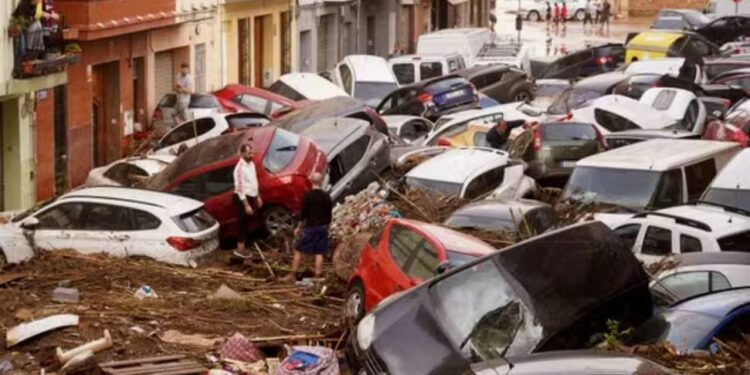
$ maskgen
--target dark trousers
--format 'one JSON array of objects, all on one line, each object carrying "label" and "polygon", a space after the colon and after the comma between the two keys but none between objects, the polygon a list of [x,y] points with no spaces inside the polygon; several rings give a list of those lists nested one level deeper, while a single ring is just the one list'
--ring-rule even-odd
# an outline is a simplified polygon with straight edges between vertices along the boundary
[{"label": "dark trousers", "polygon": [[246,196],[247,201],[253,210],[253,216],[247,215],[245,211],[244,205],[238,195],[234,193],[233,198],[233,204],[236,208],[238,220],[238,233],[237,238],[238,242],[245,242],[247,238],[249,220],[251,217],[257,215],[259,207],[257,201],[257,197]]},{"label": "dark trousers", "polygon": [[592,17],[590,13],[586,13],[584,17],[583,23],[584,27],[586,24],[592,24],[593,26],[593,22]]}]

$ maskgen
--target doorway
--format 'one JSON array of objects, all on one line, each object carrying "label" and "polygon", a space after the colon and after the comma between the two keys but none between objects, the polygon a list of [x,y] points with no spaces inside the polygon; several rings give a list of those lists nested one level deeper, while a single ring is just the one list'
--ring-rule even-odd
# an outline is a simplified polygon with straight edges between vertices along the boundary
[{"label": "doorway", "polygon": [[146,97],[145,83],[144,66],[144,57],[133,59],[133,100],[135,119],[133,120],[141,125],[141,130],[145,130],[147,122],[148,124],[145,99]]},{"label": "doorway", "polygon": [[119,107],[120,108],[119,62],[113,62],[94,66],[92,70],[93,79],[92,92],[93,96],[92,105],[92,119],[94,166],[102,166],[120,158],[120,143],[121,139]]},{"label": "doorway", "polygon": [[56,197],[63,194],[68,190],[68,157],[67,134],[67,89],[66,85],[59,85],[54,88],[54,166],[55,186],[54,193]]},{"label": "doorway", "polygon": [[264,16],[254,18],[253,37],[254,56],[253,61],[253,82],[255,87],[262,87],[263,77],[263,65],[265,52],[264,21]]},{"label": "doorway", "polygon": [[368,16],[366,22],[367,34],[366,32],[367,39],[366,44],[367,42],[367,53],[370,55],[375,55],[375,42],[376,24],[376,20],[374,16]]}]

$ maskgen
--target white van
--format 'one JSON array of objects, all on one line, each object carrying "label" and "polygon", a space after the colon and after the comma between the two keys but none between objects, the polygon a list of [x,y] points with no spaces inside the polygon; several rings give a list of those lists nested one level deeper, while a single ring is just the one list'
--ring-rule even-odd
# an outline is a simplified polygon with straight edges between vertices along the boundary
[{"label": "white van", "polygon": [[422,35],[418,38],[416,54],[421,55],[444,55],[447,53],[458,53],[463,57],[467,67],[472,67],[479,53],[486,44],[492,43],[495,37],[490,29],[486,28],[455,28],[451,29],[445,29]]},{"label": "white van", "polygon": [[729,15],[744,14],[750,13],[750,2],[746,1],[741,1],[737,4],[731,0],[709,0],[707,4],[704,8],[703,13],[713,19]]},{"label": "white van", "polygon": [[378,106],[387,95],[399,88],[399,84],[388,63],[384,58],[378,56],[364,55],[351,55],[346,57],[336,66],[333,76],[333,82],[344,90],[349,95],[363,101],[369,106],[374,108]]},{"label": "white van", "polygon": [[422,81],[427,79],[434,78],[453,73],[466,67],[464,59],[459,53],[453,53],[442,55],[408,55],[395,57],[391,58],[388,62],[400,85],[406,85]]}]

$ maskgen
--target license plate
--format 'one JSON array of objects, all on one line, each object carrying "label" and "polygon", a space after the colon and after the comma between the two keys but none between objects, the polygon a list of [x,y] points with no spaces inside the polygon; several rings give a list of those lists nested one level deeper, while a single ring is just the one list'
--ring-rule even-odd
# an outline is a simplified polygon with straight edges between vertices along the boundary
[{"label": "license plate", "polygon": [[575,161],[563,161],[560,163],[562,168],[573,168],[576,166],[577,162]]},{"label": "license plate", "polygon": [[461,91],[457,91],[446,94],[445,97],[447,99],[452,99],[460,97],[464,95],[464,91],[462,89]]}]

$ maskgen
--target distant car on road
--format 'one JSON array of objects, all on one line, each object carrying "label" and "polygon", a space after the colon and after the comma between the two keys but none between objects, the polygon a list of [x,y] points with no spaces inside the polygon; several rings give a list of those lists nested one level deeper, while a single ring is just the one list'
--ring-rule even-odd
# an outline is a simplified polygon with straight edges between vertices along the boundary
[{"label": "distant car on road", "polygon": [[168,166],[177,157],[172,155],[149,155],[126,158],[116,161],[108,165],[96,168],[91,170],[83,186],[85,187],[102,186],[123,186],[127,187],[136,186],[144,183],[149,178],[153,176]]},{"label": "distant car on road", "polygon": [[218,248],[218,238],[219,224],[205,211],[202,202],[174,195],[144,190],[118,187],[94,187],[81,189],[65,194],[49,203],[16,216],[8,223],[0,226],[0,271],[6,263],[17,263],[30,259],[38,249],[52,251],[60,249],[72,249],[82,253],[103,253],[118,257],[135,256],[148,257],[162,262],[186,266],[195,266],[198,259]]},{"label": "distant car on road", "polygon": [[[192,94],[189,102],[188,113],[191,119],[200,118],[214,114],[221,113],[223,109],[217,97],[210,95]],[[176,95],[172,93],[165,95],[159,102],[154,111],[152,118],[154,123],[159,123],[169,125],[173,125],[177,122],[176,99]]]},{"label": "distant car on road", "polygon": [[467,109],[477,108],[479,99],[476,89],[465,79],[456,75],[450,75],[424,81],[411,85],[402,87],[385,97],[377,108],[378,113],[382,115],[411,115],[425,117],[434,120],[445,114],[452,113]]},{"label": "distant car on road", "polygon": [[692,9],[662,9],[657,14],[654,22],[651,27],[652,29],[669,30],[679,30],[698,31],[710,23],[711,19],[699,11]]},{"label": "distant car on road", "polygon": [[275,118],[280,116],[289,111],[299,108],[304,105],[304,102],[297,102],[282,96],[263,89],[236,84],[231,84],[213,93],[216,96],[224,107],[234,112],[245,111],[250,111],[264,115],[270,118]]},{"label": "distant car on road", "polygon": [[383,300],[392,295],[406,290],[440,273],[496,251],[493,247],[471,236],[437,225],[413,220],[399,219],[390,219],[383,228],[372,237],[362,250],[360,259],[349,282],[346,305],[346,316],[356,323]]}]

